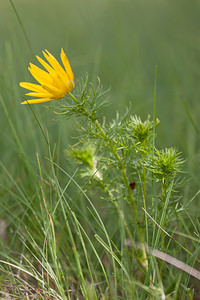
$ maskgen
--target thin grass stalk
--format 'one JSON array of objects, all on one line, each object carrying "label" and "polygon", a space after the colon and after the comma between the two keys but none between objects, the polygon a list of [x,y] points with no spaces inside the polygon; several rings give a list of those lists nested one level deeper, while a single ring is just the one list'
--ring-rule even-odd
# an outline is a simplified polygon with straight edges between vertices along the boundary
[{"label": "thin grass stalk", "polygon": [[[108,242],[108,244],[111,250],[111,254],[112,252],[112,247],[110,239],[105,227],[105,226],[102,220],[95,207],[87,195],[84,191],[73,178],[71,178],[71,176],[63,169],[58,165],[56,163],[52,162],[55,166],[59,169],[68,177],[72,179],[72,182],[79,188],[81,192],[86,198],[90,205],[94,211],[99,221],[105,235]],[[112,258],[113,270],[115,270],[115,262],[113,256]]]},{"label": "thin grass stalk", "polygon": [[[167,210],[171,194],[174,182],[174,181],[173,179],[169,185],[168,190],[166,193],[166,197],[164,206],[161,217],[160,222],[160,226],[162,228],[165,221]],[[160,235],[161,235],[161,231],[160,227],[158,231],[157,233],[154,245],[155,250],[158,247]]]},{"label": "thin grass stalk", "polygon": [[59,199],[61,199],[60,203],[65,222],[66,227],[68,231],[69,237],[72,245],[72,249],[75,259],[78,271],[79,276],[81,281],[81,286],[83,294],[84,295],[86,300],[88,299],[87,297],[85,284],[85,280],[83,274],[78,252],[76,246],[70,226],[68,220],[67,214],[66,214],[62,199],[60,198],[61,196],[59,185],[57,178],[55,174],[54,168],[54,164],[52,162],[52,170],[55,182],[56,182],[55,187],[56,185],[56,192],[58,196]]},{"label": "thin grass stalk", "polygon": [[23,33],[29,49],[32,57],[34,57],[34,56],[31,44],[27,33],[26,32],[25,28],[21,19],[15,6],[16,5],[14,5],[12,0],[9,0],[14,12],[19,23]]},{"label": "thin grass stalk", "polygon": [[[78,221],[76,217],[76,221],[79,227],[81,227],[81,228],[89,242],[92,247],[93,250],[100,264],[105,277],[106,281],[108,285],[109,288],[109,282],[104,268],[100,258],[97,253],[91,241],[81,226],[81,225]],[[70,212],[70,214],[69,213],[66,217],[66,220],[68,220],[68,219],[71,213],[73,215],[73,212],[66,199],[65,198],[63,193],[62,192],[62,190],[60,186],[59,186],[62,197],[65,203],[65,204]],[[100,219],[100,216],[99,217]],[[107,235],[108,237],[108,234]]]},{"label": "thin grass stalk", "polygon": [[[79,234],[80,239],[82,246],[85,256],[86,261],[88,268],[91,281],[92,286],[94,286],[94,281],[92,271],[90,264],[89,259],[87,252],[86,246],[82,235],[81,230],[83,231],[85,236],[87,236],[87,240],[89,240],[89,238],[85,231],[84,230],[82,226],[80,226],[80,223],[76,217],[75,213],[73,212],[72,211],[72,215],[75,221],[76,226],[78,234]],[[95,299],[99,299],[98,298],[95,290]]]},{"label": "thin grass stalk", "polygon": [[2,104],[5,114],[8,120],[8,123],[10,127],[17,144],[19,148],[20,152],[21,153],[23,157],[28,170],[31,170],[31,173],[34,174],[32,167],[28,159],[25,151],[23,147],[19,137],[17,133],[14,125],[13,124],[12,120],[11,120],[6,106],[0,94],[0,100]]},{"label": "thin grass stalk", "polygon": [[[157,88],[156,90],[157,80],[157,64],[155,70],[154,88],[154,93],[153,110],[153,129],[152,146],[152,166],[154,163],[154,159],[155,143],[155,136],[156,120],[156,94]],[[153,212],[155,208],[154,205],[154,178],[153,178],[154,176],[152,172],[152,210]]]},{"label": "thin grass stalk", "polygon": [[[48,212],[49,218],[49,226],[47,227],[45,240],[44,238],[43,251],[46,244],[47,240],[47,236],[50,232],[51,239],[49,240],[53,242],[52,244],[53,248],[51,248],[54,261],[56,269],[56,273],[58,277],[59,281],[60,285],[61,283],[60,290],[62,295],[66,298],[65,293],[62,287],[60,273],[61,273],[60,268],[58,265],[59,263],[57,253],[57,245],[56,241],[54,228],[52,219],[50,214]],[[66,221],[66,226],[68,230],[69,236],[72,244],[72,248],[77,266],[81,281],[81,284],[84,296],[86,297],[85,299],[87,299],[83,273],[82,272],[81,264],[79,258],[79,257],[73,237],[69,224],[67,220],[67,216],[63,205],[62,200],[60,202],[63,214]],[[53,167],[52,165],[52,170],[53,176],[56,181],[56,191],[59,198],[60,199],[62,199],[60,193],[58,186],[57,177],[56,178],[55,172]],[[40,164],[38,159],[38,163],[40,172],[41,180],[42,178],[42,174]],[[51,158],[51,153],[49,149],[50,155]]]}]

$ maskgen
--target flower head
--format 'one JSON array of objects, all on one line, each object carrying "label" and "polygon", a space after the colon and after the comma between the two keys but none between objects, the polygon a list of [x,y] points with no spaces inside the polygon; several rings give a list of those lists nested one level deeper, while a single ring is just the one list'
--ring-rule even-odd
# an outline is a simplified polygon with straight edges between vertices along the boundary
[{"label": "flower head", "polygon": [[[128,125],[128,130],[133,138],[137,144],[137,145],[141,146],[145,148],[150,144],[152,137],[152,130],[154,125],[154,121],[150,121],[150,116],[143,122],[142,122],[140,117],[134,116],[133,115],[130,119],[130,123]],[[159,120],[157,119],[155,123],[155,127],[156,126],[159,124]]]},{"label": "flower head", "polygon": [[163,150],[159,150],[155,149],[155,155],[154,157],[150,157],[150,161],[145,163],[145,164],[155,176],[156,181],[161,181],[164,183],[170,182],[173,178],[175,178],[177,174],[181,172],[181,166],[183,165],[184,161],[181,156],[181,153],[176,150],[176,149],[172,147],[170,148],[166,148]]},{"label": "flower head", "polygon": [[74,80],[74,76],[69,62],[66,55],[62,48],[60,53],[61,58],[64,68],[63,68],[49,51],[45,50],[43,54],[47,61],[47,62],[37,56],[38,61],[42,64],[46,71],[43,70],[31,63],[30,64],[29,70],[32,75],[41,85],[25,82],[20,82],[20,86],[24,88],[33,91],[25,95],[36,97],[35,99],[26,100],[20,104],[28,104],[26,103],[32,104],[46,102],[53,100],[58,100],[62,98],[75,87]]}]

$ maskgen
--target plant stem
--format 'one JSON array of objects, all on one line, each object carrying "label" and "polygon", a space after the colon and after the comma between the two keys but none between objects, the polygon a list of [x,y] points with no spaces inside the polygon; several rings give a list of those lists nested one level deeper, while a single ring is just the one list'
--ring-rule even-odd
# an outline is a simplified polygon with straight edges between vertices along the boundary
[{"label": "plant stem", "polygon": [[[144,164],[146,156],[144,153],[143,155],[142,161],[143,165],[143,171],[142,169],[143,174],[142,174],[143,176],[143,180],[142,178],[143,184],[143,200],[145,211],[146,209],[146,169]],[[144,220],[144,219],[146,215],[144,212],[143,222]]]},{"label": "plant stem", "polygon": [[[143,188],[143,204],[146,211],[146,169],[145,164],[146,154],[145,152],[142,156],[142,162],[143,168],[142,172],[143,172],[142,176]],[[143,223],[145,220],[146,232],[146,241],[148,246],[148,231],[147,216],[145,212],[143,215]],[[145,150],[146,152],[146,149]]]},{"label": "plant stem", "polygon": [[34,57],[31,44],[27,33],[23,24],[19,15],[15,6],[16,5],[14,5],[12,0],[10,0],[10,3],[13,9],[19,23],[23,32],[25,39],[29,48],[30,52],[32,56],[33,57]]},{"label": "plant stem", "polygon": [[[165,181],[163,184],[162,182],[163,196],[163,212],[164,210],[164,209],[166,201],[166,196],[167,198],[166,191],[166,186]],[[161,240],[162,238],[161,244],[161,248],[163,252],[165,250],[165,246],[164,239],[165,235],[163,231],[161,233]],[[162,227],[164,228],[165,226],[165,215],[162,223]]]},{"label": "plant stem", "polygon": [[73,101],[77,104],[79,103],[78,99],[72,94],[70,93],[72,92],[68,92],[68,94]]},{"label": "plant stem", "polygon": [[[152,156],[153,160],[152,160],[154,164],[154,157],[155,141],[155,135],[156,119],[156,91],[157,75],[157,66],[156,64],[155,75],[154,90],[154,94],[153,111],[153,132],[152,149]],[[154,200],[154,185],[153,174],[152,177],[152,210],[153,212],[155,207]]]},{"label": "plant stem", "polygon": [[[133,214],[137,222],[139,222],[139,220],[137,214],[135,203],[131,190],[130,186],[129,185],[129,181],[127,176],[126,171],[123,165],[122,164],[121,159],[116,150],[116,148],[115,148],[110,140],[108,140],[108,145],[113,155],[114,155],[118,162],[120,171],[121,171],[124,182],[128,191],[128,197],[132,208]],[[100,125],[97,120],[94,121],[95,125],[98,130],[102,135],[104,139],[107,139],[107,136],[105,132]]]}]

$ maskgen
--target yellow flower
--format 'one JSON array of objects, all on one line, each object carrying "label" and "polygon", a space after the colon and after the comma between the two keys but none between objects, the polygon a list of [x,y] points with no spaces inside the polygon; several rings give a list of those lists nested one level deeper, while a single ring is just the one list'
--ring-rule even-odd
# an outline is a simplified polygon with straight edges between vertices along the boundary
[{"label": "yellow flower", "polygon": [[51,53],[46,50],[42,52],[44,56],[48,62],[47,64],[43,59],[39,58],[41,57],[36,56],[38,60],[43,66],[47,70],[45,71],[30,63],[30,67],[28,68],[33,77],[40,83],[40,85],[26,82],[20,82],[20,86],[33,92],[25,94],[29,96],[36,97],[38,98],[34,99],[26,100],[20,104],[28,104],[26,103],[32,104],[46,102],[53,100],[58,100],[62,98],[75,87],[74,80],[74,76],[69,62],[66,55],[62,48],[60,53],[61,58],[64,68],[61,66]]}]

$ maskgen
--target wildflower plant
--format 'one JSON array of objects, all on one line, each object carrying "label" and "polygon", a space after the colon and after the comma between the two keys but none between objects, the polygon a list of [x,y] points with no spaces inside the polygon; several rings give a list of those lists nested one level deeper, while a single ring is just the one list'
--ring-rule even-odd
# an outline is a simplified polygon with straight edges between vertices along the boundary
[{"label": "wildflower plant", "polygon": [[[61,49],[61,59],[65,69],[63,69],[54,57],[47,50],[43,53],[49,64],[36,57],[46,70],[42,70],[31,64],[30,72],[41,85],[29,83],[19,83],[22,87],[34,91],[26,95],[39,98],[23,101],[30,104],[58,100],[55,105],[50,107],[58,118],[76,123],[79,141],[65,150],[65,157],[78,167],[72,177],[54,161],[50,151],[50,161],[52,165],[53,180],[49,175],[48,180],[53,186],[52,190],[58,194],[55,204],[50,206],[51,211],[43,198],[49,221],[46,231],[46,239],[43,246],[48,254],[48,244],[45,244],[47,239],[50,245],[49,232],[52,227],[53,251],[50,251],[55,263],[52,268],[55,272],[54,284],[58,281],[60,285],[65,284],[64,276],[68,276],[69,266],[64,267],[59,261],[62,243],[66,246],[66,241],[61,238],[67,228],[67,241],[71,248],[72,253],[67,253],[69,265],[74,258],[77,269],[72,266],[74,282],[80,284],[80,294],[86,299],[98,299],[106,289],[110,290],[104,299],[117,299],[117,294],[124,299],[137,299],[138,294],[134,287],[138,285],[142,292],[141,299],[145,299],[148,292],[156,299],[162,299],[165,292],[160,279],[166,277],[162,269],[153,268],[153,260],[149,247],[165,249],[165,245],[169,245],[171,240],[166,230],[168,209],[174,200],[173,192],[176,187],[176,179],[179,175],[184,162],[179,151],[173,148],[158,150],[155,146],[155,129],[160,121],[149,116],[143,122],[138,115],[131,116],[129,110],[122,116],[117,112],[114,120],[108,123],[102,112],[102,108],[109,104],[108,97],[108,91],[104,91],[99,78],[97,78],[97,84],[88,83],[88,76],[78,82],[75,89],[73,73],[64,51]],[[99,197],[108,212],[112,206],[117,214],[116,223],[116,233],[110,237],[94,203]],[[89,226],[92,236],[86,231],[87,226],[82,226],[81,222],[75,212],[76,205],[81,211],[81,203],[80,194],[88,201],[90,217],[86,220],[89,224],[91,218],[100,226],[100,233],[93,232],[93,226]],[[55,174],[55,168],[59,169],[79,190],[78,196],[71,202],[70,196],[65,196],[68,185],[62,189]],[[106,265],[96,249],[96,244],[92,242],[93,238],[98,243],[110,262],[106,270]],[[95,288],[94,282],[98,281],[98,273],[100,269],[104,277],[103,288]],[[60,288],[60,294],[62,299],[70,299],[69,284],[68,288]],[[93,283],[92,298],[88,297],[88,282]],[[95,258],[95,263],[90,259],[88,252],[90,247]],[[56,242],[56,225],[59,229],[59,243]],[[94,196],[90,201],[88,194],[91,190]],[[143,283],[138,283],[135,274],[139,276]],[[161,194],[162,206],[157,205]],[[97,272],[93,272],[92,267],[96,267]],[[69,295],[65,298],[65,289]],[[174,219],[178,218],[175,211]],[[88,210],[84,206],[84,213]],[[59,225],[62,218],[63,225]],[[42,196],[44,199],[44,193],[42,189]],[[86,261],[84,268],[82,263]],[[87,275],[86,265],[89,271]],[[78,276],[73,270],[77,270]],[[108,217],[112,220],[112,215]]]},{"label": "wildflower plant", "polygon": [[[82,79],[78,89],[80,93],[75,96],[68,94],[65,104],[61,103],[56,108],[55,113],[59,116],[69,118],[73,117],[78,118],[78,126],[80,134],[79,138],[83,147],[82,152],[79,145],[74,147],[71,156],[79,160],[84,166],[83,157],[86,154],[90,159],[93,155],[93,149],[85,148],[84,141],[87,140],[98,150],[98,159],[95,164],[101,174],[101,178],[106,178],[106,182],[98,186],[104,189],[102,190],[107,192],[112,202],[119,208],[121,205],[121,201],[127,203],[131,207],[134,222],[139,224],[144,221],[144,215],[142,218],[141,200],[137,201],[134,195],[135,191],[139,192],[143,199],[143,205],[145,209],[151,198],[147,196],[149,185],[152,180],[157,181],[157,177],[149,175],[151,172],[160,176],[162,160],[167,162],[166,166],[163,165],[163,171],[171,183],[180,171],[181,162],[180,155],[173,151],[175,150],[170,150],[171,156],[167,159],[167,154],[166,150],[154,150],[154,155],[152,158],[152,150],[153,128],[159,124],[159,120],[151,121],[149,115],[144,122],[137,116],[128,116],[128,111],[121,119],[117,112],[116,119],[109,123],[102,117],[100,112],[103,105],[108,104],[106,94],[102,90],[101,84],[99,78],[96,90],[92,84],[88,84],[88,76],[85,81]],[[145,233],[138,230],[137,237],[140,241],[144,242],[143,237]],[[95,184],[96,178],[95,175],[90,182],[92,188]],[[158,153],[166,153],[160,161],[158,158]],[[128,236],[132,239],[128,228],[126,228]],[[144,260],[146,260],[145,250],[142,254]],[[133,179],[138,184],[131,185]],[[147,165],[147,161],[150,156],[150,165]],[[168,168],[171,174],[166,174]],[[106,100],[102,101],[103,96]],[[123,212],[118,213],[122,216]]]}]

